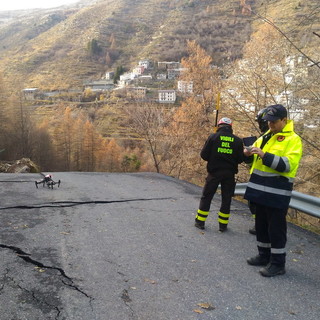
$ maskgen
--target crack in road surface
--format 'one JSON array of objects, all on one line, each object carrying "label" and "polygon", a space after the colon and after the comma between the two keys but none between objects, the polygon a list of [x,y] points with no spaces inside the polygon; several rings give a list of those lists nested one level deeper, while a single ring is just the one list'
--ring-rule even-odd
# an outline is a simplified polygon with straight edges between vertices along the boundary
[{"label": "crack in road surface", "polygon": [[132,300],[129,295],[129,293],[127,289],[125,289],[122,291],[121,298],[124,302],[125,305],[129,308],[130,312],[130,318],[134,318],[134,311],[131,305],[130,306],[130,302],[132,302]]},{"label": "crack in road surface", "polygon": [[0,180],[0,183],[30,183],[30,180],[13,180],[12,181],[4,180],[6,181]]},{"label": "crack in road surface", "polygon": [[[77,201],[57,201],[45,203],[26,205],[20,205],[0,207],[0,210],[15,209],[36,209],[45,208],[68,207],[93,204],[103,204],[122,203],[148,201],[158,201],[175,199],[171,197],[162,197],[160,198],[139,198],[133,199],[111,200],[99,200]],[[64,285],[78,292],[89,299],[89,304],[92,311],[94,310],[92,303],[94,298],[90,296],[75,284],[72,278],[68,276],[62,268],[46,265],[41,262],[31,258],[31,254],[24,251],[21,248],[4,244],[0,244],[0,248],[11,250],[20,258],[26,262],[42,269],[48,269],[58,271],[62,278],[61,281]],[[59,319],[62,311],[58,306],[53,305],[37,296],[36,293],[20,286],[19,284],[16,284],[20,289],[30,294],[33,300],[37,301],[39,304],[43,304],[55,310],[56,315],[55,319]],[[124,289],[120,296],[124,303],[129,309],[130,314],[129,317],[134,319],[134,311],[130,303],[132,302],[127,289]],[[4,286],[0,286],[0,293]],[[14,278],[10,280],[14,282]]]},{"label": "crack in road surface", "polygon": [[32,301],[33,299],[39,306],[43,305],[55,311],[56,313],[55,319],[58,320],[60,316],[61,312],[61,309],[57,306],[53,304],[51,304],[47,301],[46,300],[41,298],[42,297],[38,297],[36,293],[28,289],[23,287],[15,281],[15,279],[11,277],[7,276],[8,279],[13,283],[23,292],[25,292],[32,297]]},{"label": "crack in road surface", "polygon": [[47,203],[38,204],[30,205],[20,205],[14,206],[0,207],[0,210],[13,209],[29,209],[57,207],[71,207],[80,205],[95,204],[109,204],[116,203],[137,202],[142,201],[163,200],[167,200],[174,199],[170,197],[166,197],[164,198],[148,198],[146,199],[142,198],[134,199],[112,200],[100,200],[78,201],[58,201]]},{"label": "crack in road surface", "polygon": [[0,243],[0,248],[8,249],[14,251],[17,255],[18,257],[22,259],[26,262],[34,265],[40,268],[45,269],[49,269],[58,271],[64,279],[66,279],[70,282],[68,283],[62,280],[62,283],[85,296],[85,297],[90,299],[90,303],[94,298],[91,297],[77,286],[75,285],[73,280],[71,277],[67,276],[65,272],[62,268],[50,266],[47,266],[40,262],[35,260],[30,257],[31,255],[25,252],[19,248],[18,247],[1,244]]}]

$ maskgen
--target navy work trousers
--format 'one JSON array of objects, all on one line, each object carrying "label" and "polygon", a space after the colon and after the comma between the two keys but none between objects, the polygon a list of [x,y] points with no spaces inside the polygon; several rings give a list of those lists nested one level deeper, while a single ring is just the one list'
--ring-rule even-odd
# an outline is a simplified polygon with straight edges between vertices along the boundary
[{"label": "navy work trousers", "polygon": [[224,171],[223,170],[213,173],[208,173],[206,178],[206,182],[203,188],[202,195],[200,202],[199,209],[203,211],[209,211],[210,209],[211,202],[218,188],[219,184],[221,184],[221,196],[222,200],[221,203],[220,212],[226,214],[230,214],[230,209],[232,197],[234,195],[235,185],[235,174],[229,171]]},{"label": "navy work trousers", "polygon": [[287,240],[287,226],[286,215],[289,208],[282,208],[282,209],[271,207],[265,206],[260,204],[256,204],[256,217],[255,221],[257,242],[259,254],[267,256],[271,256],[270,262],[276,264],[281,265],[285,265],[285,248]]}]

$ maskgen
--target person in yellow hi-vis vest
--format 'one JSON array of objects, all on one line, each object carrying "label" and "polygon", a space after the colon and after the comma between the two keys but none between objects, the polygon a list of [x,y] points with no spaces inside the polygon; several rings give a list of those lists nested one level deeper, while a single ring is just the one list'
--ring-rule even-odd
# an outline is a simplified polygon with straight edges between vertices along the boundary
[{"label": "person in yellow hi-vis vest", "polygon": [[232,123],[231,119],[224,117],[219,120],[218,125],[217,132],[210,135],[204,145],[200,154],[201,158],[207,162],[207,170],[208,174],[203,189],[198,211],[195,220],[195,227],[201,229],[205,229],[205,222],[208,216],[211,204],[211,202],[220,183],[221,185],[221,198],[222,198],[220,210],[218,214],[219,227],[219,231],[223,232],[227,230],[229,219],[231,202],[235,187],[235,175],[238,171],[238,165],[242,162],[244,157],[243,152],[243,144],[242,139],[233,134]]},{"label": "person in yellow hi-vis vest", "polygon": [[[258,113],[256,117],[256,122],[257,120],[258,124],[261,134],[262,135],[267,131],[269,130],[268,123],[268,121],[262,118],[265,115],[267,108],[262,108]],[[250,211],[254,219],[255,219],[255,210],[256,212],[255,204],[249,201],[249,203],[248,201]],[[249,229],[249,233],[255,235],[256,235],[256,232],[255,225]]]},{"label": "person in yellow hi-vis vest", "polygon": [[293,183],[300,161],[302,154],[302,145],[301,138],[294,132],[293,121],[287,118],[287,109],[282,105],[277,104],[268,107],[263,118],[268,121],[269,130],[264,134],[255,142],[250,150],[244,150],[245,156],[252,158],[251,175],[245,193],[244,198],[255,204],[256,212],[256,234],[258,251],[258,255],[247,259],[247,264],[255,266],[265,266],[259,271],[262,276],[269,277],[285,274],[286,251],[285,247],[287,239],[287,227],[286,216],[293,188]]}]

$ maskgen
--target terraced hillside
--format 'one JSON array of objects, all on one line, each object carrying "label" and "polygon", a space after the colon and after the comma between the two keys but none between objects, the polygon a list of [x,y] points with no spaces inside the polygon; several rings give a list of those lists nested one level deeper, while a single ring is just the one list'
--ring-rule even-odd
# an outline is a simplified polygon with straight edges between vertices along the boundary
[{"label": "terraced hillside", "polygon": [[[186,40],[196,40],[213,58],[214,63],[222,65],[242,56],[242,46],[249,38],[251,34],[263,21],[262,17],[267,17],[282,29],[298,46],[307,50],[311,47],[318,46],[318,39],[312,32],[320,30],[319,7],[318,0],[273,0],[267,1],[257,0],[169,0],[82,0],[78,4],[57,9],[22,12],[11,18],[0,13],[0,70],[5,81],[15,89],[23,87],[38,87],[47,90],[71,88],[81,86],[84,79],[100,77],[106,70],[114,69],[120,65],[129,68],[142,58],[157,60],[179,60],[186,52]],[[91,44],[95,44],[94,51]]]},{"label": "terraced hillside", "polygon": [[[100,76],[103,72],[120,64],[129,67],[140,58],[161,59],[178,59],[185,54],[185,43],[187,39],[196,39],[215,56],[217,62],[241,55],[241,47],[248,38],[251,31],[249,18],[241,15],[236,20],[232,10],[239,8],[238,0],[230,1],[228,6],[224,6],[222,1],[176,1],[154,0],[106,0],[81,8],[72,8],[56,10],[46,10],[18,18],[0,28],[0,39],[2,45],[0,51],[0,67],[6,79],[15,85],[19,84],[23,87],[40,87],[46,89],[68,88],[81,85],[84,79]],[[88,44],[94,40],[98,45],[98,50],[92,54],[88,50]]]}]

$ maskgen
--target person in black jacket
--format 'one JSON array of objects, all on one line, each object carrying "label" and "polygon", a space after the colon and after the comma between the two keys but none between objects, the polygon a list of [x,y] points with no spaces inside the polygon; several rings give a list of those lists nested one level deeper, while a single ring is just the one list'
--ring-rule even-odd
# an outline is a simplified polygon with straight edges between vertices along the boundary
[{"label": "person in black jacket", "polygon": [[220,183],[221,185],[221,198],[222,198],[220,210],[218,214],[219,229],[220,233],[226,231],[229,220],[230,213],[231,199],[234,194],[235,184],[235,175],[238,171],[238,166],[243,160],[243,144],[242,139],[233,134],[231,119],[225,117],[219,120],[217,132],[210,135],[204,145],[200,154],[202,159],[207,161],[207,170],[208,174],[206,178],[206,182],[203,189],[198,211],[195,220],[195,227],[203,230],[205,227],[205,222],[208,216],[212,199]]}]

